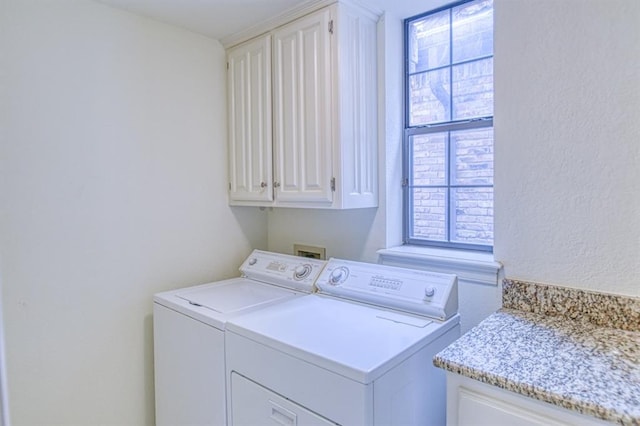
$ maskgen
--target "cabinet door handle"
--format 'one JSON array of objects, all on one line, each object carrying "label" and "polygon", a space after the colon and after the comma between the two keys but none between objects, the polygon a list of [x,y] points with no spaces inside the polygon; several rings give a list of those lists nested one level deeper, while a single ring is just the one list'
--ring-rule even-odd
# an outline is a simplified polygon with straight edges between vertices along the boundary
[{"label": "cabinet door handle", "polygon": [[275,187],[273,188],[277,188],[280,187],[280,183],[278,182],[274,182],[273,186]]},{"label": "cabinet door handle", "polygon": [[267,183],[265,182],[261,182],[260,186],[261,188],[265,188],[267,187]]}]

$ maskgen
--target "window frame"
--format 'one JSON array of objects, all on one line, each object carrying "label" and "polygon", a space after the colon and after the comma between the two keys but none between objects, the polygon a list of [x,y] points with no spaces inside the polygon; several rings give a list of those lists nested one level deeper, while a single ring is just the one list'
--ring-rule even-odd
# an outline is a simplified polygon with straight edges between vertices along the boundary
[{"label": "window frame", "polygon": [[[451,185],[452,172],[450,152],[451,148],[450,133],[454,131],[480,129],[489,127],[493,128],[494,110],[492,116],[477,117],[469,119],[455,120],[439,123],[410,126],[410,76],[418,73],[410,73],[409,30],[411,23],[446,10],[450,10],[475,0],[461,0],[405,19],[403,23],[403,43],[404,67],[403,71],[404,87],[404,122],[402,144],[402,160],[403,176],[402,180],[403,200],[403,238],[404,244],[421,246],[446,248],[485,252],[493,252],[493,244],[489,245],[455,242],[451,241],[455,205],[450,202],[452,188],[463,187],[469,187],[469,185]],[[445,157],[447,165],[447,171],[446,184],[441,186],[446,189],[446,230],[447,240],[443,241],[412,237],[414,217],[411,192],[414,187],[410,184],[413,173],[413,161],[410,139],[414,136],[448,132]],[[483,59],[494,58],[494,52],[489,56],[484,56],[460,62],[455,65],[478,61]],[[450,57],[449,65],[437,68],[448,68],[450,73],[454,65]],[[473,185],[473,187],[487,187],[494,188],[494,182],[490,185]],[[425,70],[421,72],[427,72],[433,70]],[[452,44],[451,37],[448,43]],[[495,221],[495,216],[491,216]]]}]

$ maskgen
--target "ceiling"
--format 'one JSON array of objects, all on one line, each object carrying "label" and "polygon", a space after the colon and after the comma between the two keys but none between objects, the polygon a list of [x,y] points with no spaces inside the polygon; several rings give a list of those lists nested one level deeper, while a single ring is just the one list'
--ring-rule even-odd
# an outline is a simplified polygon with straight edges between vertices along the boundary
[{"label": "ceiling", "polygon": [[[327,0],[95,0],[101,3],[176,26],[220,40],[225,44],[225,39],[234,39],[234,35],[259,25],[266,20],[270,20],[295,9],[302,9],[315,3],[327,4]],[[452,0],[358,0],[359,3],[377,13],[384,13],[399,20],[441,7]]]},{"label": "ceiling", "polygon": [[303,4],[312,2],[314,0],[98,0],[99,2],[140,15],[190,30],[217,39],[221,39],[256,25],[265,20],[274,17]]}]

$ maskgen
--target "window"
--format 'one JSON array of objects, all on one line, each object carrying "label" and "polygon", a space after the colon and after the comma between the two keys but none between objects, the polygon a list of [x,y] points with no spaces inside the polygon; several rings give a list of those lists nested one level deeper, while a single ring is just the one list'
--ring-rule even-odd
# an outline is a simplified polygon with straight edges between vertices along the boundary
[{"label": "window", "polygon": [[491,251],[493,242],[493,0],[475,0],[460,3],[405,20],[405,112],[404,159],[404,231],[405,243]]}]

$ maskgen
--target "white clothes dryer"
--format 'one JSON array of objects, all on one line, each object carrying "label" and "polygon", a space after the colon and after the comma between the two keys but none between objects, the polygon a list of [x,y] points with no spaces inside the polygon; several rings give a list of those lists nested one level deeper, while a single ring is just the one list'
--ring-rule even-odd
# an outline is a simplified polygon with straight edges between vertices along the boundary
[{"label": "white clothes dryer", "polygon": [[319,293],[308,295],[232,319],[227,325],[227,386],[229,423],[235,426],[276,424],[297,425],[345,425],[354,426],[445,425],[446,389],[444,372],[434,367],[432,360],[434,355],[459,337],[460,331],[457,309],[457,279],[455,275],[440,274],[381,265],[330,259],[316,283]]},{"label": "white clothes dryer", "polygon": [[240,267],[242,277],[155,294],[154,299],[153,319],[154,327],[154,357],[156,420],[156,426],[196,425],[217,426],[226,425],[225,368],[225,330],[227,321],[240,315],[311,293],[314,289],[314,283],[325,265],[325,261],[262,251],[254,250]]}]

